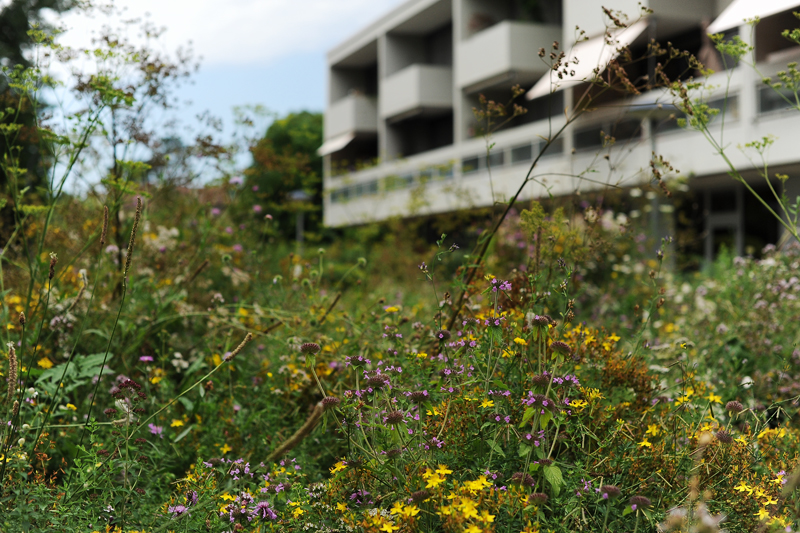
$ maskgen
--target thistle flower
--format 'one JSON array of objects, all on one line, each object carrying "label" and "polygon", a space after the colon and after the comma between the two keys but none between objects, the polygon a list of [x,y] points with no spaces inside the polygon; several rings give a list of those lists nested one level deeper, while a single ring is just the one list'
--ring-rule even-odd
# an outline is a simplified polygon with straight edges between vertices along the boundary
[{"label": "thistle flower", "polygon": [[724,430],[719,430],[715,435],[718,440],[722,443],[726,444],[730,444],[733,440],[731,434]]},{"label": "thistle flower", "polygon": [[640,495],[636,495],[631,497],[629,501],[634,509],[642,509],[649,508],[652,504],[651,500],[644,496]]},{"label": "thistle flower", "polygon": [[24,312],[20,312],[19,317],[19,321],[20,325],[24,327],[24,326],[26,322],[26,318]]},{"label": "thistle flower", "polygon": [[52,252],[50,254],[49,275],[48,279],[51,280],[55,277],[55,266],[58,260],[57,255],[56,253]]},{"label": "thistle flower", "polygon": [[740,402],[736,401],[729,401],[726,405],[726,410],[733,413],[738,413],[744,410],[744,407]]},{"label": "thistle flower", "polygon": [[327,411],[336,408],[341,402],[339,398],[334,397],[330,396],[326,396],[322,401],[323,409]]},{"label": "thistle flower", "polygon": [[551,345],[551,349],[556,352],[567,355],[571,355],[571,350],[569,346],[565,343],[561,341],[554,341]]},{"label": "thistle flower", "polygon": [[546,316],[542,315],[536,315],[533,320],[534,323],[540,327],[547,328],[550,324],[550,318]]},{"label": "thistle flower", "polygon": [[611,499],[621,496],[621,491],[617,486],[611,485],[604,485],[600,487],[600,491],[604,499]]},{"label": "thistle flower", "polygon": [[315,354],[319,352],[321,348],[320,348],[319,344],[310,342],[308,343],[303,343],[300,347],[300,352],[306,354]]},{"label": "thistle flower", "polygon": [[547,386],[550,380],[550,376],[546,371],[542,374],[535,375],[530,379],[534,385],[541,386]]},{"label": "thistle flower", "polygon": [[451,334],[449,330],[444,329],[435,333],[435,337],[441,341],[445,341],[451,338]]},{"label": "thistle flower", "polygon": [[365,381],[366,386],[376,390],[379,390],[390,383],[388,377],[380,375],[375,375],[368,377]]},{"label": "thistle flower", "polygon": [[428,396],[428,391],[414,391],[406,394],[410,401],[414,403],[421,403],[427,400]]}]

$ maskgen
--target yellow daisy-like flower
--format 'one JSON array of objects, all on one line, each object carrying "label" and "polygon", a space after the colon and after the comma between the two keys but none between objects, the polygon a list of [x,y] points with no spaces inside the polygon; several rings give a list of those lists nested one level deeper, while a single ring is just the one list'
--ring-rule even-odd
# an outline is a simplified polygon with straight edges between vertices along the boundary
[{"label": "yellow daisy-like flower", "polygon": [[477,480],[469,481],[464,482],[464,486],[470,490],[475,491],[479,491],[486,487],[492,486],[492,483],[487,480],[485,475],[481,475]]},{"label": "yellow daisy-like flower", "polygon": [[753,495],[754,489],[750,487],[742,480],[743,481],[740,481],[739,485],[735,486],[734,489],[740,492],[748,492],[749,495]]},{"label": "yellow daisy-like flower", "polygon": [[346,466],[345,461],[338,461],[334,466],[330,468],[330,474],[334,474],[342,470],[346,469]]},{"label": "yellow daisy-like flower", "polygon": [[527,341],[521,338],[518,337],[514,339],[514,343],[519,345],[526,346],[528,345]]},{"label": "yellow daisy-like flower", "polygon": [[492,407],[494,406],[494,402],[492,400],[484,399],[480,406],[482,408],[487,408]]},{"label": "yellow daisy-like flower", "polygon": [[219,451],[223,454],[225,454],[231,451],[232,449],[226,442]]},{"label": "yellow daisy-like flower", "polygon": [[396,306],[390,306],[386,308],[385,307],[385,312],[388,313],[395,313],[399,311],[399,308]]},{"label": "yellow daisy-like flower", "polygon": [[651,448],[652,446],[652,445],[646,438],[644,439],[639,444],[638,442],[639,447],[646,447]]},{"label": "yellow daisy-like flower", "polygon": [[336,506],[337,511],[344,513],[347,509],[347,505],[343,503],[339,502],[341,503],[337,503]]},{"label": "yellow daisy-like flower", "polygon": [[77,408],[74,404],[70,403],[69,402],[66,406],[67,409],[69,410],[76,411],[77,409]]},{"label": "yellow daisy-like flower", "polygon": [[416,357],[421,358],[427,358],[428,354],[424,352],[421,352],[416,354]]},{"label": "yellow daisy-like flower", "polygon": [[464,533],[482,533],[482,529],[473,524],[464,530]]},{"label": "yellow daisy-like flower", "polygon": [[171,423],[170,427],[179,427],[184,426],[184,422],[181,420],[177,419],[173,419]]},{"label": "yellow daisy-like flower", "polygon": [[770,513],[765,509],[760,509],[754,516],[758,517],[759,520],[764,520],[769,518],[770,517]]},{"label": "yellow daisy-like flower", "polygon": [[648,435],[656,436],[660,433],[660,429],[658,425],[654,424],[649,424],[646,433]]},{"label": "yellow daisy-like flower", "polygon": [[438,474],[443,476],[449,474],[453,473],[453,471],[449,469],[446,465],[439,464],[438,467],[435,472]]},{"label": "yellow daisy-like flower", "polygon": [[52,362],[47,357],[43,357],[45,358],[40,359],[37,363],[38,366],[45,369],[49,369],[53,367],[54,366]]}]

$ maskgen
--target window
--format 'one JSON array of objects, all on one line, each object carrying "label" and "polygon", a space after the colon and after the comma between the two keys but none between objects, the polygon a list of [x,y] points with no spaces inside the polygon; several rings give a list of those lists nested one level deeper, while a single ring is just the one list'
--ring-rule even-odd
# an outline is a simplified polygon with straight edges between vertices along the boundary
[{"label": "window", "polygon": [[488,157],[488,167],[495,168],[502,167],[504,163],[505,157],[504,151],[500,150],[491,151]]},{"label": "window", "polygon": [[532,152],[533,152],[531,143],[524,145],[512,148],[510,153],[511,159],[511,164],[515,164],[524,162],[528,162],[532,160]]},{"label": "window", "polygon": [[473,156],[462,159],[462,173],[467,174],[475,172],[480,169],[480,162],[481,158],[478,156]]},{"label": "window", "polygon": [[574,147],[578,150],[596,148],[601,148],[606,146],[606,137],[613,137],[617,143],[624,141],[638,139],[641,135],[641,122],[637,119],[624,119],[614,123],[605,123],[589,127],[576,131],[574,135]]},{"label": "window", "polygon": [[784,88],[778,89],[774,89],[770,86],[764,85],[759,88],[759,95],[758,99],[759,105],[759,114],[764,114],[789,109],[794,107],[796,99],[796,94],[792,91]]}]

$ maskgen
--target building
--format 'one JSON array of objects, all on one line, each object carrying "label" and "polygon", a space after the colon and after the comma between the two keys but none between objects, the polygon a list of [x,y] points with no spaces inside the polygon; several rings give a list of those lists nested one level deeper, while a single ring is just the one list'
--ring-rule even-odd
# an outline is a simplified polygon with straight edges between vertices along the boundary
[{"label": "building", "polygon": [[[800,8],[800,0],[643,0],[653,13],[640,20],[638,0],[409,0],[328,52],[328,100],[325,115],[325,142],[318,152],[324,156],[324,221],[329,226],[354,225],[398,216],[405,217],[487,206],[513,196],[546,139],[565,124],[565,112],[586,89],[594,67],[604,67],[618,52],[602,38],[610,19],[601,11],[601,4],[630,15],[631,25],[615,34],[618,43],[643,52],[652,38],[692,52],[717,71],[709,80],[718,92],[706,95],[710,104],[722,105],[729,76],[724,144],[733,147],[773,134],[777,140],[768,153],[770,171],[793,175],[800,167],[800,154],[791,135],[800,125],[800,112],[788,108],[781,95],[762,82],[762,77],[775,77],[791,61],[800,60],[800,48],[780,36],[780,30],[800,26],[790,10]],[[536,165],[537,181],[525,185],[520,200],[573,193],[579,189],[612,185],[631,188],[648,183],[651,153],[663,154],[703,200],[706,258],[724,242],[740,254],[779,238],[779,225],[752,196],[727,175],[728,167],[701,134],[679,128],[668,92],[658,89],[631,97],[606,99],[596,109],[570,124]],[[519,101],[528,109],[492,134],[490,151],[473,113],[481,94],[494,101],[506,102],[516,84],[527,92]],[[744,65],[727,69],[706,35],[706,30],[739,36],[755,47],[756,69]],[[567,79],[557,80],[537,51],[542,47],[549,53],[554,42],[581,60]],[[733,148],[727,153],[738,169],[750,169],[753,155]],[[670,218],[669,207],[654,200],[651,215],[655,224]],[[604,147],[602,132],[616,137],[614,147]],[[757,16],[763,19],[754,30],[742,21]],[[592,182],[575,175],[592,168]],[[586,33],[578,44],[577,26]],[[755,181],[757,172],[744,172]],[[643,75],[654,66],[643,65]]]}]

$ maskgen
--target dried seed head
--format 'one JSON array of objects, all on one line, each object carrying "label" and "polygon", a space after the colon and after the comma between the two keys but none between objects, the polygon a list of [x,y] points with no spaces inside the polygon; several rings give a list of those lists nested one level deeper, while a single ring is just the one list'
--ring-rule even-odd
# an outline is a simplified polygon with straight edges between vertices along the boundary
[{"label": "dried seed head", "polygon": [[529,497],[529,501],[536,505],[541,505],[547,502],[549,498],[547,494],[543,493],[535,492],[536,493],[531,493]]},{"label": "dried seed head", "polygon": [[550,321],[549,317],[542,315],[541,317],[540,315],[536,315],[533,321],[538,325],[538,326],[546,328],[550,325]]},{"label": "dried seed head", "polygon": [[548,459],[544,458],[546,459],[541,459],[539,460],[539,464],[543,466],[551,466],[553,462],[552,460]]},{"label": "dried seed head", "polygon": [[12,419],[18,415],[19,411],[19,403],[16,399],[13,404],[12,411]]},{"label": "dried seed head", "polygon": [[721,443],[728,444],[732,443],[733,441],[731,434],[724,430],[719,430],[715,435],[716,437]]},{"label": "dried seed head", "polygon": [[137,196],[137,206],[135,214],[129,242],[127,250],[126,261],[123,277],[127,277],[132,258],[136,235],[141,217],[142,209],[142,198]]},{"label": "dried seed head", "polygon": [[404,419],[404,415],[401,411],[395,410],[387,413],[386,418],[386,422],[390,424],[395,425],[401,423]]},{"label": "dried seed head", "polygon": [[621,495],[621,491],[617,486],[611,485],[604,485],[600,487],[600,491],[604,498],[605,499],[612,499],[617,497]]},{"label": "dried seed head", "polygon": [[104,205],[103,212],[103,222],[101,234],[100,239],[100,249],[102,250],[106,242],[107,234],[108,227],[109,213],[108,207]]},{"label": "dried seed head", "polygon": [[629,501],[630,501],[631,505],[635,505],[637,509],[642,509],[649,508],[652,504],[651,500],[644,496],[640,495],[636,495],[631,497]]},{"label": "dried seed head", "polygon": [[300,352],[306,354],[315,354],[319,352],[321,348],[320,348],[319,344],[315,343],[303,343],[300,347]]},{"label": "dried seed head", "polygon": [[550,375],[546,371],[542,374],[534,375],[531,379],[534,385],[545,387],[549,384],[550,380]]},{"label": "dried seed head", "polygon": [[230,361],[243,350],[246,345],[253,339],[253,335],[248,332],[244,339],[230,354],[226,355],[224,361]]},{"label": "dried seed head", "polygon": [[19,322],[21,326],[24,326],[26,322],[26,318],[24,312],[20,312],[19,317]]},{"label": "dried seed head", "polygon": [[729,401],[726,405],[726,410],[733,413],[738,413],[744,410],[744,407],[740,402],[736,401]]},{"label": "dried seed head", "polygon": [[330,396],[326,396],[322,401],[322,403],[324,410],[328,410],[336,408],[341,402],[339,398],[334,397]]},{"label": "dried seed head", "polygon": [[556,352],[567,355],[571,354],[571,350],[569,346],[565,343],[561,341],[554,341],[551,345],[551,349]]}]

